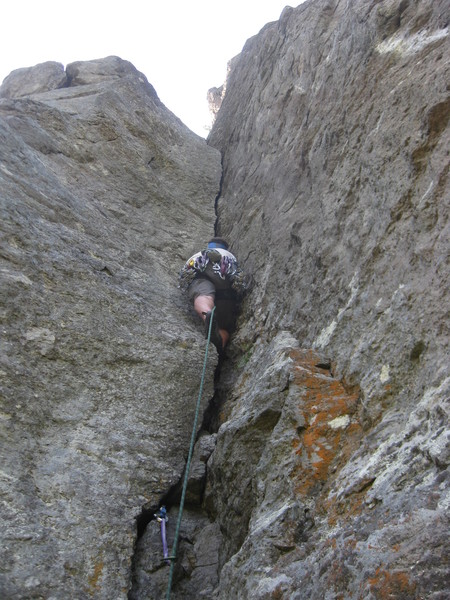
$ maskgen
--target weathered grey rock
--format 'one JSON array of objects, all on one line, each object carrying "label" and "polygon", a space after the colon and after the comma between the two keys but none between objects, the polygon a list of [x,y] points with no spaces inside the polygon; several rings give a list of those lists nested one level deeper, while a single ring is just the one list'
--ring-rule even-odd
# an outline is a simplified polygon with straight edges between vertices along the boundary
[{"label": "weathered grey rock", "polygon": [[[448,282],[449,6],[444,0],[316,1],[284,10],[279,22],[266,26],[232,63],[224,99],[208,142],[223,153],[222,193],[218,201],[218,232],[227,237],[251,280],[237,330],[222,366],[212,405],[194,454],[172,598],[270,599],[442,599],[448,597]],[[176,504],[175,493],[187,450],[190,416],[196,396],[204,339],[174,282],[180,263],[212,233],[214,215],[211,201],[218,188],[219,158],[163,108],[150,84],[129,64],[110,56],[103,72],[97,61],[70,67],[72,87],[0,102],[2,145],[2,194],[6,208],[3,276],[8,279],[2,354],[6,399],[2,412],[3,513],[6,524],[2,559],[3,597],[125,597],[133,569],[132,599],[164,597],[169,568],[161,563],[161,539],[154,521],[140,537],[132,566],[135,515],[144,504],[143,522],[163,498]],[[173,539],[177,508],[169,506],[169,545]]]},{"label": "weathered grey rock", "polygon": [[110,56],[102,59],[87,61],[78,61],[67,65],[66,73],[71,86],[88,85],[93,83],[97,84],[101,81],[121,78],[132,73],[144,80],[146,80],[135,68],[131,63],[116,56]]},{"label": "weathered grey rock", "polygon": [[209,89],[207,95],[207,99],[210,112],[212,117],[214,121],[220,108],[224,95],[224,84],[218,88],[214,87]]},{"label": "weathered grey rock", "polygon": [[[204,513],[187,507],[183,512],[177,555],[178,559],[175,567],[171,595],[172,600],[183,600],[187,598],[213,598],[218,581],[219,545],[221,538],[218,523],[210,522]],[[151,521],[137,547],[133,584],[129,600],[159,600],[166,597],[170,567],[162,558],[162,546],[160,526],[156,521]],[[168,544],[172,547],[178,518],[178,509],[173,509],[169,514],[169,519],[166,526]]]},{"label": "weathered grey rock", "polygon": [[44,92],[63,87],[67,85],[67,77],[63,64],[53,61],[49,61],[30,67],[17,69],[10,73],[4,80],[0,88],[0,98],[16,98],[38,93]]},{"label": "weathered grey rock", "polygon": [[[25,97],[0,100],[0,157],[2,253],[1,282],[2,329],[1,372],[2,391],[1,432],[2,555],[0,561],[1,598],[126,598],[131,579],[131,564],[136,536],[135,520],[143,506],[153,508],[181,476],[186,459],[205,348],[204,332],[177,286],[178,271],[185,261],[214,232],[214,202],[221,178],[220,154],[188,129],[164,107],[143,75],[128,63],[115,58],[67,67],[77,85],[29,95],[30,88],[24,87]],[[212,396],[216,351],[211,347],[202,408]]]},{"label": "weathered grey rock", "polygon": [[[449,6],[446,1],[315,1],[285,9],[278,23],[268,25],[245,45],[228,78],[227,90],[208,142],[223,152],[223,184],[218,206],[218,232],[230,239],[252,281],[239,327],[221,376],[221,410],[216,449],[210,460],[205,506],[219,522],[225,538],[221,551],[220,598],[443,598],[448,596],[447,563],[449,434],[448,429],[449,368],[448,351],[449,128]],[[304,357],[317,350],[319,368]]]},{"label": "weathered grey rock", "polygon": [[227,84],[230,74],[233,68],[235,63],[239,60],[239,55],[230,60],[227,65],[227,69],[225,82],[219,87],[213,87],[208,90],[207,95],[207,99],[212,119],[212,123],[214,123],[226,92]]},{"label": "weathered grey rock", "polygon": [[207,463],[215,447],[216,441],[216,434],[211,435],[202,435],[197,442],[194,448],[189,474],[186,492],[186,503],[200,506],[202,503],[204,490],[206,482],[207,470]]}]

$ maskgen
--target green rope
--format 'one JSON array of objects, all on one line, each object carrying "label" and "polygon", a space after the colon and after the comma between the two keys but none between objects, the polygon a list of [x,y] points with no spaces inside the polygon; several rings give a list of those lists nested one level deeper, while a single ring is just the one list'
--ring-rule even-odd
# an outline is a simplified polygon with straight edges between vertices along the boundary
[{"label": "green rope", "polygon": [[200,409],[200,404],[202,396],[206,370],[209,345],[215,308],[213,307],[209,325],[208,335],[200,387],[197,402],[189,451],[186,466],[184,479],[181,497],[178,517],[172,551],[172,555],[169,557],[171,561],[167,591],[166,596],[166,600],[170,600],[171,589],[175,565],[178,541],[184,504],[186,492],[191,461],[195,442],[198,418]]}]

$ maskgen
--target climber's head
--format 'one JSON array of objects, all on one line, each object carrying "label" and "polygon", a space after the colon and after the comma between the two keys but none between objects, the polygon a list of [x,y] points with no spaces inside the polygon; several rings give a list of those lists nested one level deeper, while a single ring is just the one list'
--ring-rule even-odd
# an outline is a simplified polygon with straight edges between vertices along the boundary
[{"label": "climber's head", "polygon": [[228,250],[229,246],[227,242],[222,238],[218,237],[214,237],[209,240],[208,244],[208,248],[221,248],[225,250]]}]

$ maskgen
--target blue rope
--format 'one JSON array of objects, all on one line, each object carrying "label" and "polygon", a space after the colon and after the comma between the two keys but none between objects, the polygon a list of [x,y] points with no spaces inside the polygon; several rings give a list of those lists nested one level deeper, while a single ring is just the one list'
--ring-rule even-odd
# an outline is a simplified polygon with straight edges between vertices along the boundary
[{"label": "blue rope", "polygon": [[206,370],[208,353],[214,315],[215,307],[213,307],[209,325],[208,335],[200,387],[196,408],[190,446],[186,466],[184,479],[181,497],[178,517],[172,551],[172,554],[169,558],[171,561],[167,591],[166,596],[166,600],[170,600],[170,597],[172,584],[175,565],[177,548],[184,505],[190,467],[195,441],[201,400],[202,396]]}]

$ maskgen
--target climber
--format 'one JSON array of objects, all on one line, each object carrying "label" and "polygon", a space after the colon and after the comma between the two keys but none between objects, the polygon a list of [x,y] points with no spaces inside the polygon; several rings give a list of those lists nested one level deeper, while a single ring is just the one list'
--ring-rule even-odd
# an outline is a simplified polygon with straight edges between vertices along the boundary
[{"label": "climber", "polygon": [[[189,297],[193,303],[195,310],[205,323],[206,337],[208,337],[211,315],[213,319],[211,330],[211,340],[221,355],[234,328],[235,321],[237,300],[245,288],[243,274],[238,265],[236,257],[228,250],[228,244],[223,238],[215,237],[208,242],[207,248],[193,255],[185,264],[180,273],[180,287],[187,291]],[[215,312],[210,313],[215,305]]]}]

